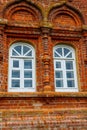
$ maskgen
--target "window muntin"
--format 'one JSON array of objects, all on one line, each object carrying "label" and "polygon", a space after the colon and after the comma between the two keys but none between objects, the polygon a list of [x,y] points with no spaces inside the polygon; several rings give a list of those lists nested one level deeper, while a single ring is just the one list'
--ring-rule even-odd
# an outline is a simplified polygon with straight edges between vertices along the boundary
[{"label": "window muntin", "polygon": [[9,91],[14,91],[18,92],[17,91],[21,92],[24,91],[22,92],[31,91],[35,91],[35,53],[34,49],[31,45],[24,43],[16,43],[18,44],[13,44],[10,49],[9,52],[9,86],[8,84],[9,88]]},{"label": "window muntin", "polygon": [[54,72],[55,76],[54,77],[55,83],[55,87],[56,91],[78,91],[77,84],[76,68],[75,61],[75,52],[73,48],[69,46],[63,45],[59,45],[54,47],[54,53],[53,51],[54,55]]}]

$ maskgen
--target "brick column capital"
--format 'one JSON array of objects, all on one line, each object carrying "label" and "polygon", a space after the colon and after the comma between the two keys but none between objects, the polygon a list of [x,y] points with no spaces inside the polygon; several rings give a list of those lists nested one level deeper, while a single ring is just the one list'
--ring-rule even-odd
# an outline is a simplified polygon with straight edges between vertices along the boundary
[{"label": "brick column capital", "polygon": [[47,27],[42,27],[40,28],[43,35],[45,35],[45,36],[50,34],[51,28]]}]

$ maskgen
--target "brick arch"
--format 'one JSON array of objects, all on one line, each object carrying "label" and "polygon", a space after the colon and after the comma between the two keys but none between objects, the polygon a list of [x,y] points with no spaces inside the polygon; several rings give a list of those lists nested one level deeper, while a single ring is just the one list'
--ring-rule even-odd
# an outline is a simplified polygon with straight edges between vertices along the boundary
[{"label": "brick arch", "polygon": [[21,0],[18,0],[18,1],[10,3],[5,7],[2,14],[3,14],[3,18],[7,19],[8,21],[8,22],[12,23],[23,24],[28,24],[33,26],[34,25],[38,25],[39,23],[43,18],[42,13],[39,7],[38,7],[30,2],[27,1],[29,0],[22,1],[24,0],[19,1]]},{"label": "brick arch", "polygon": [[66,4],[63,4],[63,5],[51,7],[51,8],[48,14],[48,22],[49,20],[52,24],[54,28],[64,28],[62,29],[66,28],[71,29],[81,28],[82,24],[84,24],[84,20],[80,12],[76,9]]}]

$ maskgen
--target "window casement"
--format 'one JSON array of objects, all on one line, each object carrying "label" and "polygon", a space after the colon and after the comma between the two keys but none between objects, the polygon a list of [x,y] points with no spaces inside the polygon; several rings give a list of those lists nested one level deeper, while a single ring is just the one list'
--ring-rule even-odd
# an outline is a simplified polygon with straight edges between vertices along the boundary
[{"label": "window casement", "polygon": [[19,42],[20,43],[16,43],[11,46],[9,50],[9,78],[8,87],[8,91],[13,92],[31,92],[33,91],[34,93],[35,89],[35,52],[34,48],[30,45],[25,43]]},{"label": "window casement", "polygon": [[78,91],[77,77],[76,72],[76,62],[75,55],[75,51],[72,47],[65,45],[58,45],[56,46],[55,46],[53,51],[54,59],[54,75],[55,87],[55,91],[64,92],[74,92]]}]

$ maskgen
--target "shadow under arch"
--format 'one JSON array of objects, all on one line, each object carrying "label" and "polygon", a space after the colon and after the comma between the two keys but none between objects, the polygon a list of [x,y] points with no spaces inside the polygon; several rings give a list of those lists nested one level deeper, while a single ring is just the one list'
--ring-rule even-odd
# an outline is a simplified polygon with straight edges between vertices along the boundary
[{"label": "shadow under arch", "polygon": [[[28,7],[37,14],[35,14],[37,18],[39,15],[39,19],[43,19],[43,14],[41,8],[42,7],[40,7],[36,4],[28,0],[23,1],[25,0],[18,0],[16,1],[7,3],[7,4],[4,8],[2,12],[2,17],[6,19],[7,17],[7,15],[9,15],[11,12],[11,10],[13,14],[14,10],[11,9],[13,9],[19,7],[17,6],[23,7],[21,6],[25,6],[26,9]],[[9,13],[6,15],[7,11]]]},{"label": "shadow under arch", "polygon": [[80,11],[74,7],[70,5],[65,2],[66,3],[57,4],[50,7],[48,13],[47,18],[48,16],[48,21],[52,22],[52,21],[55,17],[56,15],[64,13],[64,14],[68,14],[70,16],[76,21],[77,21],[77,25],[78,23],[81,27],[84,23],[85,25],[85,21]]}]

